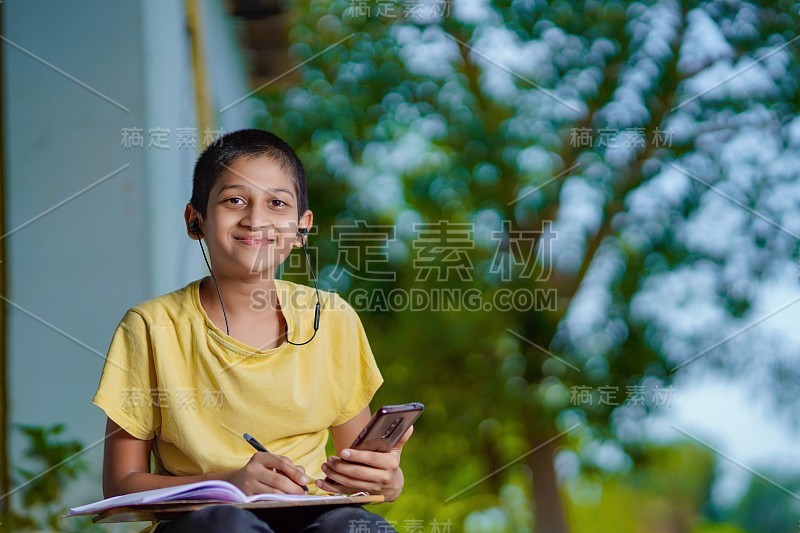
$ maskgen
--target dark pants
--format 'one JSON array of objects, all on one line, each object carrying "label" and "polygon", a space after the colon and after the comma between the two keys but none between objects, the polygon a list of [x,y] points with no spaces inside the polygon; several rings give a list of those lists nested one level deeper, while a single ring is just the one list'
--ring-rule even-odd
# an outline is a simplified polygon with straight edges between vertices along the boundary
[{"label": "dark pants", "polygon": [[177,519],[160,522],[154,533],[193,533],[198,532],[219,533],[244,532],[275,533],[389,533],[397,531],[381,517],[358,506],[345,506],[327,507],[323,506],[273,509],[267,513],[239,508],[228,505],[212,505],[185,515]]}]

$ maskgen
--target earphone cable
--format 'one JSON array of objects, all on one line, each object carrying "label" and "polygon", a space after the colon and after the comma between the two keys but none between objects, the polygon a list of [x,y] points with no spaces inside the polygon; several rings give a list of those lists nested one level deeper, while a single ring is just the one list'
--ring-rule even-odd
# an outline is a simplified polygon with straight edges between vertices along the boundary
[{"label": "earphone cable", "polygon": [[198,239],[204,259],[210,273],[216,289],[220,303],[224,318],[226,327],[226,334],[230,336],[229,329],[228,321],[224,306],[222,300],[220,290],[213,272],[211,268],[205,252],[204,248],[200,239]]},{"label": "earphone cable", "polygon": [[[288,322],[284,326],[285,339],[287,343],[297,346],[308,344],[315,337],[319,327],[321,308],[321,301],[317,283],[317,280],[310,262],[310,258],[301,233],[301,243],[306,259],[307,265],[313,281],[317,299],[315,308],[314,331],[312,335],[307,341],[300,343],[295,343],[289,340],[288,335]],[[226,326],[226,334],[230,337],[229,326],[227,316],[222,299],[220,289],[212,269],[206,255],[205,250],[202,244],[202,239],[198,239],[204,259],[215,286],[218,296]],[[199,235],[198,231],[194,231],[195,235]]]},{"label": "earphone cable", "polygon": [[285,328],[284,328],[286,340],[288,343],[296,346],[300,346],[311,342],[314,338],[319,328],[320,312],[320,297],[315,274],[311,266],[309,255],[306,248],[304,240],[301,233],[301,243],[307,263],[308,268],[313,280],[317,298],[315,309],[314,332],[308,340],[302,343],[295,343],[289,340],[288,335],[288,324],[285,324]]}]

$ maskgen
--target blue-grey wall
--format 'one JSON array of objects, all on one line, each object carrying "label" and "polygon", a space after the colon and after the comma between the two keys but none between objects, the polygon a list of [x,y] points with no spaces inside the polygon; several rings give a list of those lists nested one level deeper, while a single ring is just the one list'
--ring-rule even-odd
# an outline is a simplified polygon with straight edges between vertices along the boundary
[{"label": "blue-grey wall", "polygon": [[[177,147],[177,128],[197,128],[191,57],[183,1],[33,0],[3,2],[4,72],[6,161],[8,274],[10,394],[12,423],[37,424],[65,423],[68,436],[93,446],[83,454],[93,465],[92,475],[70,497],[72,506],[99,497],[105,415],[90,403],[113,331],[127,308],[142,300],[173,290],[206,273],[197,243],[185,236],[182,213],[190,194],[191,171],[197,150]],[[253,104],[247,101],[219,115],[219,108],[250,92],[229,19],[224,16],[221,0],[203,0],[201,14],[208,42],[205,48],[214,107],[217,111],[217,129],[228,131],[248,126]],[[144,148],[126,148],[122,145],[124,128],[142,128]],[[151,127],[168,130],[168,149],[149,147]],[[24,441],[15,433],[10,442],[12,463],[21,464]],[[204,132],[196,131],[198,147]]]}]

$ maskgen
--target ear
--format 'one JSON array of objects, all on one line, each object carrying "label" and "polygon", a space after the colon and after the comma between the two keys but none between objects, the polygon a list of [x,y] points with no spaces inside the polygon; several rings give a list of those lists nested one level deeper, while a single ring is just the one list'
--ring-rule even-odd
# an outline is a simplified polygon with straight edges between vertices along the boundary
[{"label": "ear", "polygon": [[295,240],[293,244],[294,247],[302,247],[304,241],[307,243],[308,236],[311,231],[313,223],[313,214],[311,210],[306,210],[304,214],[299,218],[297,227],[298,231],[302,229],[308,230],[304,235],[298,234],[295,236]]},{"label": "ear", "polygon": [[[200,240],[204,234],[203,224],[204,225],[202,218],[199,212],[193,207],[191,203],[187,203],[184,214],[184,218],[185,220],[187,233],[192,240]],[[189,228],[194,224],[197,224],[198,232],[197,234]]]}]

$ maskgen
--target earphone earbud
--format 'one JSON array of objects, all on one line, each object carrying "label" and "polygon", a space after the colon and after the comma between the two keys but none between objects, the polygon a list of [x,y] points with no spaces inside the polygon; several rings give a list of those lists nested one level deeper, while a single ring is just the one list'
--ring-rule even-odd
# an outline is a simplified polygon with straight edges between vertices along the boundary
[{"label": "earphone earbud", "polygon": [[297,230],[298,235],[308,235],[308,229],[306,228],[298,228],[298,232]]},{"label": "earphone earbud", "polygon": [[200,229],[198,224],[196,220],[191,220],[193,221],[190,221],[188,226],[190,231],[195,234],[199,236]]}]

